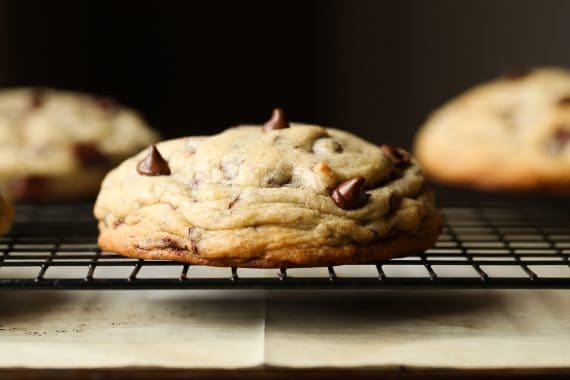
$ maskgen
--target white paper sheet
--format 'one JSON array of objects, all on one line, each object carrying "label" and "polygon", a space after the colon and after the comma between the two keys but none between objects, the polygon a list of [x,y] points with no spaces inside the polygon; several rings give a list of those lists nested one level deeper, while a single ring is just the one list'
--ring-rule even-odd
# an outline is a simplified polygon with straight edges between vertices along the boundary
[{"label": "white paper sheet", "polygon": [[58,291],[54,292],[34,291],[2,291],[0,298],[0,367],[48,367],[53,368],[147,366],[182,367],[221,367],[225,368],[258,366],[264,361],[264,307],[263,298],[240,291],[231,292],[231,296],[221,292],[173,291]]},{"label": "white paper sheet", "polygon": [[55,368],[145,366],[211,368],[240,368],[270,365],[297,367],[407,365],[411,366],[481,368],[570,366],[570,290],[476,290],[294,291],[240,291],[230,290],[208,291],[5,291],[0,291],[0,367],[46,367]]}]

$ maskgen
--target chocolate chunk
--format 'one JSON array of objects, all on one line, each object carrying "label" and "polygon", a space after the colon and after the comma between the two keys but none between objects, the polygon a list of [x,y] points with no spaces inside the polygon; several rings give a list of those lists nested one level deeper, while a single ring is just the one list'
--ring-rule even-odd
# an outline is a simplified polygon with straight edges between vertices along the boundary
[{"label": "chocolate chunk", "polygon": [[264,131],[268,131],[280,129],[289,128],[289,123],[285,115],[283,110],[280,108],[275,108],[270,119],[264,123],[263,128]]},{"label": "chocolate chunk", "polygon": [[411,155],[403,149],[388,145],[385,144],[380,146],[383,152],[391,159],[395,166],[404,167],[410,164],[411,160]]},{"label": "chocolate chunk", "polygon": [[149,176],[170,175],[171,173],[170,169],[167,162],[164,159],[154,144],[149,147],[149,151],[147,156],[137,164],[137,170],[139,174]]},{"label": "chocolate chunk", "polygon": [[348,210],[356,209],[362,207],[367,203],[369,195],[365,193],[364,188],[365,178],[360,176],[345,181],[339,184],[331,193],[331,197],[337,206],[343,209]]},{"label": "chocolate chunk", "polygon": [[97,165],[106,163],[106,158],[99,150],[95,143],[87,142],[77,143],[72,147],[73,154],[83,167],[89,167]]},{"label": "chocolate chunk", "polygon": [[570,95],[568,95],[563,97],[558,100],[558,105],[561,106],[570,106]]},{"label": "chocolate chunk", "polygon": [[503,78],[510,80],[517,80],[521,79],[526,76],[530,73],[529,70],[522,69],[518,68],[513,68],[506,70],[503,74]]}]

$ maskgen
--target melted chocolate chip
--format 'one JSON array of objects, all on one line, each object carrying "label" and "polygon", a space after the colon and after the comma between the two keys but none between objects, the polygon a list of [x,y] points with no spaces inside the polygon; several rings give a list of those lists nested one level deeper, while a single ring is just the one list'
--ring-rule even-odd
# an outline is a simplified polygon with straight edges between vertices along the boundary
[{"label": "melted chocolate chip", "polygon": [[105,113],[109,114],[113,114],[119,111],[120,106],[118,102],[115,98],[108,96],[102,96],[104,97],[99,97],[95,98],[95,100],[97,104]]},{"label": "melted chocolate chip", "polygon": [[240,199],[240,196],[238,196],[230,202],[228,206],[228,209],[232,209],[235,205]]},{"label": "melted chocolate chip", "polygon": [[404,167],[410,164],[411,160],[411,155],[403,149],[399,148],[389,145],[383,145],[379,146],[382,150],[392,161],[394,165],[400,167]]},{"label": "melted chocolate chip", "polygon": [[556,131],[555,136],[556,139],[564,143],[566,143],[570,142],[570,129],[560,129]]},{"label": "melted chocolate chip", "polygon": [[24,176],[26,177],[15,178],[11,179],[8,184],[9,192],[17,199],[41,199],[43,193],[53,180],[54,179],[50,177],[40,176]]},{"label": "melted chocolate chip", "polygon": [[77,143],[72,147],[72,151],[75,158],[79,161],[82,166],[87,167],[93,166],[106,163],[106,159],[104,155],[100,152],[96,144],[88,142],[84,142],[82,143]]},{"label": "melted chocolate chip", "polygon": [[570,106],[570,95],[568,95],[563,97],[558,100],[558,105],[561,106]]},{"label": "melted chocolate chip", "polygon": [[398,209],[401,202],[401,198],[397,195],[393,193],[390,195],[389,202],[390,212],[396,211]]},{"label": "melted chocolate chip", "polygon": [[365,178],[360,176],[345,181],[339,184],[331,193],[331,197],[337,206],[345,210],[349,210],[361,208],[367,203],[369,195],[365,193],[364,186]]},{"label": "melted chocolate chip", "polygon": [[518,68],[507,69],[503,74],[503,78],[510,80],[517,80],[521,79],[526,76],[530,73],[529,70],[522,69]]},{"label": "melted chocolate chip", "polygon": [[141,160],[137,166],[137,170],[139,174],[149,176],[171,175],[170,169],[166,160],[162,156],[158,150],[155,145],[150,145],[148,155],[142,160]]},{"label": "melted chocolate chip", "polygon": [[176,250],[184,250],[184,248],[179,245],[175,240],[169,237],[165,237],[161,238],[161,244],[162,248]]},{"label": "melted chocolate chip", "polygon": [[45,90],[41,88],[35,88],[31,90],[30,97],[30,107],[33,109],[39,108],[44,102],[45,98]]},{"label": "melted chocolate chip", "polygon": [[289,128],[289,123],[285,115],[284,111],[280,108],[275,108],[270,119],[264,123],[263,128],[264,131],[268,131],[280,129]]},{"label": "melted chocolate chip", "polygon": [[190,227],[192,228],[189,228],[189,234],[191,246],[191,248],[193,252],[198,254],[199,252],[199,250],[194,236],[194,232],[195,228],[194,227]]},{"label": "melted chocolate chip", "polygon": [[570,129],[562,128],[557,129],[550,139],[548,144],[550,149],[553,153],[558,154],[562,152],[570,142]]},{"label": "melted chocolate chip", "polygon": [[343,152],[343,148],[342,145],[335,141],[334,143],[333,141],[334,151],[336,153],[341,153]]}]

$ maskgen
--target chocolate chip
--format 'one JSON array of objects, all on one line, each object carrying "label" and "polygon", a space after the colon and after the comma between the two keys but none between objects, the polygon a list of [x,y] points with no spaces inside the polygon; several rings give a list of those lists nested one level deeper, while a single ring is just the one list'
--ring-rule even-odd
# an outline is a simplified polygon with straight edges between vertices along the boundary
[{"label": "chocolate chip", "polygon": [[558,154],[562,152],[570,142],[570,129],[563,128],[559,128],[555,132],[549,140],[548,145],[549,148],[553,153]]},{"label": "chocolate chip", "polygon": [[43,176],[26,176],[24,177],[14,178],[10,180],[8,184],[9,192],[17,199],[41,199],[42,195],[46,190],[50,185],[54,178]]},{"label": "chocolate chip", "polygon": [[390,196],[389,200],[389,204],[390,212],[392,212],[398,209],[400,204],[401,200],[399,196],[393,193]]},{"label": "chocolate chip", "polygon": [[189,227],[189,236],[190,240],[191,248],[194,253],[199,254],[199,249],[197,245],[195,233],[195,227],[191,227],[190,229]]},{"label": "chocolate chip", "polygon": [[98,97],[94,99],[97,104],[105,113],[110,114],[116,113],[120,109],[120,105],[116,99],[112,97],[108,96],[101,96],[103,97]]},{"label": "chocolate chip", "polygon": [[31,90],[30,97],[30,107],[33,109],[39,108],[44,102],[45,98],[45,90],[41,88],[35,88]]},{"label": "chocolate chip", "polygon": [[339,143],[335,141],[333,144],[334,146],[334,152],[337,153],[342,153],[343,151],[343,147]]},{"label": "chocolate chip", "polygon": [[411,155],[403,149],[388,145],[385,144],[380,146],[382,150],[392,161],[394,165],[400,167],[404,167],[410,164],[411,160]]},{"label": "chocolate chip", "polygon": [[161,248],[173,250],[178,251],[186,251],[186,249],[178,244],[178,242],[173,239],[169,237],[163,237],[159,240],[161,240]]},{"label": "chocolate chip", "polygon": [[563,97],[558,100],[558,105],[561,106],[570,106],[570,95],[568,95]]},{"label": "chocolate chip", "polygon": [[360,176],[345,181],[339,184],[331,193],[331,197],[337,206],[343,209],[348,210],[356,209],[362,207],[367,203],[369,195],[365,193],[364,186],[365,178]]},{"label": "chocolate chip", "polygon": [[570,142],[570,129],[558,129],[555,134],[555,138],[559,141],[566,143]]},{"label": "chocolate chip", "polygon": [[106,158],[100,151],[95,143],[87,142],[82,143],[77,143],[72,147],[72,151],[75,158],[79,161],[81,165],[85,167],[89,167],[106,163]]},{"label": "chocolate chip", "polygon": [[517,80],[521,79],[526,76],[530,73],[529,70],[517,68],[513,68],[506,70],[503,74],[503,78],[510,80]]},{"label": "chocolate chip", "polygon": [[232,209],[235,205],[240,199],[240,196],[238,196],[230,202],[228,206],[228,209]]},{"label": "chocolate chip", "polygon": [[284,111],[280,108],[275,108],[270,119],[266,122],[265,122],[263,126],[263,130],[267,132],[268,131],[280,129],[289,128],[289,123],[285,115]]},{"label": "chocolate chip", "polygon": [[142,160],[141,160],[137,166],[137,170],[139,174],[149,176],[170,175],[171,173],[168,164],[164,159],[158,150],[155,145],[150,145],[148,155]]}]

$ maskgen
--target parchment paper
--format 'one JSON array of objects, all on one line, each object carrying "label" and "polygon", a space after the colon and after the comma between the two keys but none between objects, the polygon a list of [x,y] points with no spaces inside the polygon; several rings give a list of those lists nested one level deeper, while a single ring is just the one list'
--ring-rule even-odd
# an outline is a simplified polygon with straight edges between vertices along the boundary
[{"label": "parchment paper", "polygon": [[0,292],[0,367],[46,367],[55,368],[143,366],[232,368],[271,365],[298,367],[329,366],[373,366],[396,365],[472,368],[570,366],[570,291],[534,290],[486,291],[448,290],[335,291],[228,291],[6,291]]}]

